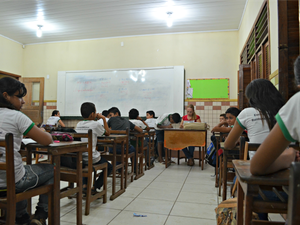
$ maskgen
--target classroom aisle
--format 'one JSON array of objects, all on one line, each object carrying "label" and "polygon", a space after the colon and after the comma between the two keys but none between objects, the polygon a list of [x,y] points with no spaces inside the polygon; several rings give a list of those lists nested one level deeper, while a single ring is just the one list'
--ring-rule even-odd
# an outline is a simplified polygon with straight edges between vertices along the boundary
[{"label": "classroom aisle", "polygon": [[[199,166],[190,167],[181,159],[181,165],[172,164],[169,168],[165,169],[164,164],[156,163],[154,168],[145,172],[144,176],[130,184],[125,193],[113,201],[108,200],[107,204],[102,204],[102,200],[91,203],[91,212],[89,216],[83,216],[83,223],[87,225],[118,225],[123,224],[138,225],[142,224],[147,225],[168,225],[187,224],[191,225],[195,224],[212,225],[216,224],[214,208],[215,209],[217,205],[217,190],[214,186],[214,177],[210,177],[214,172],[214,168],[205,164],[205,170],[201,171]],[[61,200],[61,225],[68,225],[75,224],[76,217],[75,199],[65,198]],[[133,217],[133,213],[147,215],[147,217]],[[111,185],[110,178],[108,178],[109,185]],[[109,196],[111,192],[111,188],[109,188]]]}]

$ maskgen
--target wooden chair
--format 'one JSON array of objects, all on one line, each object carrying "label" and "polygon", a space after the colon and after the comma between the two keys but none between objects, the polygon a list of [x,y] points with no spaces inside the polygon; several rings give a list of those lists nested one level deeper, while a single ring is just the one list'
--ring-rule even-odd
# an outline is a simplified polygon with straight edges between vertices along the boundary
[{"label": "wooden chair", "polygon": [[[6,170],[7,188],[7,193],[6,197],[0,197],[0,209],[6,209],[6,224],[11,225],[15,224],[16,212],[16,203],[25,200],[30,200],[28,205],[31,210],[31,197],[43,194],[48,194],[48,208],[49,224],[52,224],[52,198],[53,184],[45,185],[38,187],[32,189],[25,192],[15,194],[15,176],[14,159],[13,134],[9,133],[5,135],[5,140],[0,140],[0,146],[6,148],[6,162],[0,162],[0,170]],[[31,212],[28,213],[31,214]]]},{"label": "wooden chair", "polygon": [[299,180],[300,174],[300,162],[293,162],[290,169],[289,184],[289,190],[288,209],[288,224],[291,225],[299,225],[300,223],[300,178]]},{"label": "wooden chair", "polygon": [[147,168],[148,170],[154,167],[154,162],[151,166],[151,158],[154,157],[155,157],[155,132],[154,128],[151,127],[148,133],[148,137],[149,139],[148,143],[149,147],[148,156],[148,164]]},{"label": "wooden chair", "polygon": [[[134,163],[130,163],[128,161],[130,158],[132,162],[134,162],[135,158],[135,153],[129,153],[129,129],[126,130],[112,130],[111,129],[110,134],[115,135],[125,135],[128,137],[127,138],[124,144],[124,142],[118,143],[113,142],[115,141],[107,140],[98,140],[98,144],[99,143],[107,147],[114,147],[114,143],[122,146],[122,149],[121,154],[117,154],[116,159],[113,154],[108,152],[103,153],[102,157],[106,158],[107,160],[112,162],[113,165],[116,165],[114,170],[112,172],[112,176],[114,177],[120,168],[122,171],[122,167],[123,167],[125,171],[125,188],[127,188],[127,181],[130,177],[132,183],[133,182],[134,172]],[[123,172],[121,172],[121,186],[123,181],[122,180]],[[117,162],[121,162],[121,164],[117,165],[116,164]],[[129,167],[131,167],[131,171],[128,170]],[[123,161],[124,163],[124,168],[123,166]]]},{"label": "wooden chair", "polygon": [[[86,196],[85,215],[89,215],[90,209],[90,203],[98,199],[99,198],[103,197],[103,203],[107,203],[107,163],[98,164],[94,165],[93,162],[93,142],[92,138],[93,138],[92,130],[88,130],[88,133],[72,133],[71,135],[75,138],[88,138],[88,163],[87,167],[83,168],[82,173],[82,177],[86,177],[87,179],[87,191]],[[77,173],[76,169],[73,169],[66,167],[61,166],[61,180],[68,181],[70,186],[73,186],[73,183],[76,182],[76,177]],[[98,170],[102,170],[103,175],[103,190],[94,195],[91,194],[92,183],[94,183],[96,179],[97,175],[97,171],[100,171]],[[92,178],[93,172],[94,174],[94,181]],[[65,188],[66,189],[70,188],[69,187],[69,186]],[[63,188],[62,191],[64,190]]]}]

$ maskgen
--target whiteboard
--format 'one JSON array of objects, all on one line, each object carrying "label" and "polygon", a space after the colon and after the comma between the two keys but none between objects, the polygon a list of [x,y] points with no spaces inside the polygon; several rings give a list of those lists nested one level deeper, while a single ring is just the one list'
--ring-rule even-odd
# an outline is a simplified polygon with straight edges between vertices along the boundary
[{"label": "whiteboard", "polygon": [[182,116],[184,112],[184,66],[175,66],[173,67],[145,68],[123,69],[75,71],[58,71],[57,100],[57,108],[60,112],[61,116],[81,116],[80,107],[83,102],[93,102],[96,106],[97,112],[101,112],[114,106],[120,108],[121,116],[128,117],[128,113],[130,109],[135,108],[139,110],[140,116],[145,116],[147,110],[153,110],[157,116],[164,113],[177,112]]}]

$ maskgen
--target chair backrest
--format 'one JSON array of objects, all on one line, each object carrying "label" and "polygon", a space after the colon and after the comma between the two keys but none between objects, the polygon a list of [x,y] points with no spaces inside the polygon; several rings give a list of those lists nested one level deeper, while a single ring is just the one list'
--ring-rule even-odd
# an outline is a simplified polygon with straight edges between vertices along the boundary
[{"label": "chair backrest", "polygon": [[127,130],[110,130],[110,134],[119,135],[125,135],[127,136],[126,141],[125,148],[126,152],[126,156],[128,156],[129,142],[129,128],[125,129]]},{"label": "chair backrest", "polygon": [[6,151],[6,162],[1,162],[0,165],[0,170],[6,170],[6,174],[7,186],[8,187],[10,188],[7,188],[7,201],[15,201],[15,176],[14,159],[13,134],[9,133],[8,132],[5,136],[5,140],[0,140],[0,147],[4,147]]},{"label": "chair backrest", "polygon": [[88,138],[88,163],[89,161],[88,166],[88,170],[91,171],[93,170],[93,162],[92,164],[93,160],[93,133],[91,129],[90,130],[89,128],[88,133],[71,133],[71,135],[75,138]]},{"label": "chair backrest", "polygon": [[300,178],[299,180],[300,174],[300,162],[293,162],[291,165],[290,171],[289,182],[289,190],[288,209],[288,224],[291,225],[299,225],[300,223]]}]

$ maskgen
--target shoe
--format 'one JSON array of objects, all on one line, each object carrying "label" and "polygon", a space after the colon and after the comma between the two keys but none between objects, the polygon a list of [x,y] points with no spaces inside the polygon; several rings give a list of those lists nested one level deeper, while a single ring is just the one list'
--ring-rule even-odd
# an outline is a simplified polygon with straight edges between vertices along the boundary
[{"label": "shoe", "polygon": [[30,221],[30,217],[28,213],[26,213],[20,217],[16,217],[16,225],[28,225]]},{"label": "shoe", "polygon": [[46,225],[46,219],[34,217],[31,221],[30,224],[31,225]]},{"label": "shoe", "polygon": [[194,160],[191,158],[189,158],[187,164],[189,166],[193,166],[194,164]]}]

